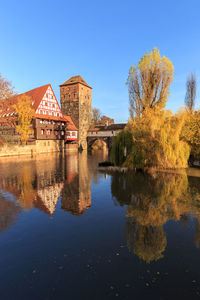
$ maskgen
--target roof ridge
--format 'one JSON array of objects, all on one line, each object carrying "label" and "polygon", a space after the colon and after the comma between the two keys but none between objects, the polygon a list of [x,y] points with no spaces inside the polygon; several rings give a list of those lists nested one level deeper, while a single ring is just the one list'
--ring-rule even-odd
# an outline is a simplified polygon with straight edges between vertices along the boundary
[{"label": "roof ridge", "polygon": [[80,83],[90,88],[91,88],[87,83],[82,77],[81,75],[75,75],[77,76],[73,76],[69,78],[69,79],[62,84],[61,83],[60,87],[63,86],[70,85],[78,83]]}]

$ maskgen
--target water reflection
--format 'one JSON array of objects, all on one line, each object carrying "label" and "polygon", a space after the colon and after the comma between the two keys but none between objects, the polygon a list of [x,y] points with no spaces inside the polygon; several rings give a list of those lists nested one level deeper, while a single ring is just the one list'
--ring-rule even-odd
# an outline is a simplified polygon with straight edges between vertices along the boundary
[{"label": "water reflection", "polygon": [[126,237],[128,248],[148,263],[152,261],[162,258],[167,242],[163,226],[168,220],[174,220],[179,221],[184,224],[188,222],[188,217],[191,213],[196,219],[196,226],[194,240],[196,246],[199,247],[200,241],[200,193],[199,178],[188,177],[186,173],[179,174],[159,173],[154,173],[150,174],[141,173],[133,174],[124,174],[116,173],[112,175],[111,189],[115,203],[116,201],[121,205],[126,205]]},{"label": "water reflection", "polygon": [[21,208],[18,206],[14,200],[4,196],[1,192],[0,194],[0,233],[2,232],[10,226],[15,224],[15,220],[16,221],[18,216],[21,212]]},{"label": "water reflection", "polygon": [[80,156],[76,153],[69,155],[66,161],[67,184],[64,185],[61,201],[62,208],[70,213],[74,215],[82,215],[91,205],[91,175],[88,169],[88,157],[86,152],[83,152]]},{"label": "water reflection", "polygon": [[[54,155],[39,155],[33,159],[20,157],[21,158],[14,158],[4,159],[0,161],[1,166],[0,171],[0,190],[7,195],[6,201],[0,193],[0,211],[1,209],[0,223],[4,229],[5,219],[8,219],[8,226],[12,224],[13,216],[22,212],[22,208],[27,211],[34,207],[42,211],[47,214],[51,215],[55,212],[59,197],[61,200],[61,208],[66,211],[74,215],[82,215],[91,205],[91,172],[89,173],[87,152],[82,154],[75,153],[66,156]],[[14,196],[16,201],[7,200]],[[9,214],[9,218],[5,216]]]}]

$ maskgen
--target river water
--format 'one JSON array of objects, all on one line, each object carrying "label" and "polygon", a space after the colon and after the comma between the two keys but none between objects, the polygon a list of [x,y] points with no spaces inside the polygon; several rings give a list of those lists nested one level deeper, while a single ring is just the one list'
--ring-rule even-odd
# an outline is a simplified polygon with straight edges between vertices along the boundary
[{"label": "river water", "polygon": [[52,154],[45,154],[32,158],[26,157],[14,158],[1,158],[0,163],[0,299],[66,299],[71,300],[84,299],[200,299],[200,170],[194,169],[178,172],[153,172],[149,174],[119,173],[107,174],[97,170],[97,163],[107,158],[104,154],[89,155],[83,153],[63,156]]}]

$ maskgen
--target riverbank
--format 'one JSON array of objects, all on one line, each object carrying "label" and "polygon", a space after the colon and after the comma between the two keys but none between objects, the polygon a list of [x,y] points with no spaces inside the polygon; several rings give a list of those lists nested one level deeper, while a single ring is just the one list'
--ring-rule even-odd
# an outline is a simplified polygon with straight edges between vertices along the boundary
[{"label": "riverbank", "polygon": [[24,145],[17,145],[7,144],[3,145],[0,149],[0,157],[12,156],[31,155],[39,154],[43,153],[64,152],[64,151],[69,152],[77,152],[78,149],[76,144],[70,144],[66,145],[65,146],[64,141],[56,140],[49,140],[47,141],[43,140],[39,140],[34,143],[36,144]]},{"label": "riverbank", "polygon": [[[196,161],[196,163],[189,167],[185,169],[161,169],[151,168],[143,170],[142,171],[143,172],[145,172],[151,174],[158,172],[171,173],[178,174],[182,174],[186,172],[187,175],[189,176],[200,177],[200,161]],[[97,166],[98,171],[103,172],[112,173],[114,172],[125,173],[131,170],[127,167],[113,166],[107,166],[101,165],[104,163],[99,163],[98,168]],[[142,170],[132,170],[135,172],[141,171]]]}]

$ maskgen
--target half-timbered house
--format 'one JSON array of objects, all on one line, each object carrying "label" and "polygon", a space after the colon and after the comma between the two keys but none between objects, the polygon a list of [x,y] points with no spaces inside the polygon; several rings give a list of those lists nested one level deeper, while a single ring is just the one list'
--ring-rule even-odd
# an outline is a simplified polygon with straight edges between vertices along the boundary
[{"label": "half-timbered house", "polygon": [[[70,116],[64,116],[62,112],[53,90],[50,84],[48,84],[29,91],[23,94],[30,97],[32,101],[32,106],[35,111],[35,115],[32,121],[33,135],[29,137],[28,143],[35,142],[42,145],[46,145],[46,141],[50,142],[51,141],[62,141],[68,144],[72,144],[76,143],[77,139],[77,129],[72,120]],[[16,133],[15,128],[18,121],[17,119],[17,115],[13,107],[14,103],[15,105],[21,95],[16,95],[6,100],[2,101],[0,108],[0,137],[3,140],[16,142],[16,140],[19,140],[19,135]]]}]

